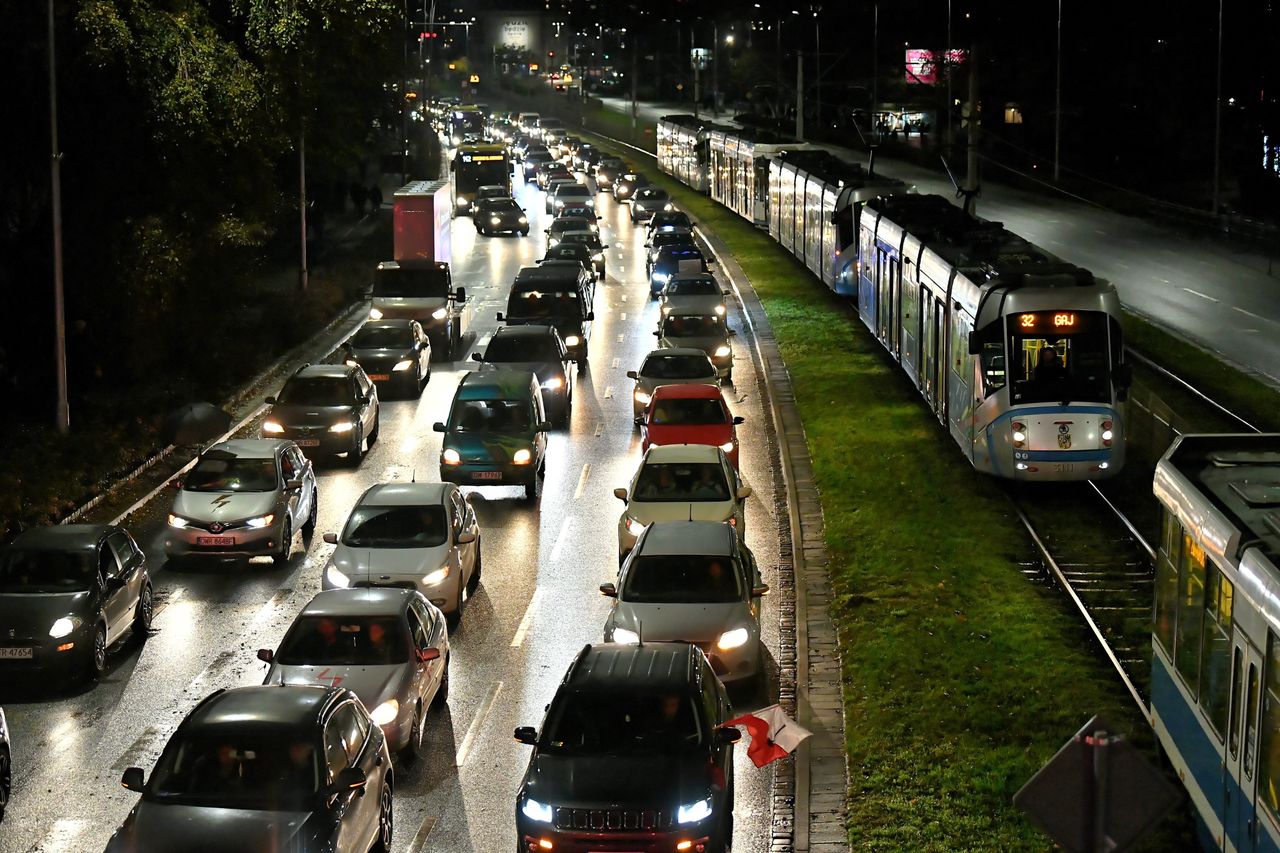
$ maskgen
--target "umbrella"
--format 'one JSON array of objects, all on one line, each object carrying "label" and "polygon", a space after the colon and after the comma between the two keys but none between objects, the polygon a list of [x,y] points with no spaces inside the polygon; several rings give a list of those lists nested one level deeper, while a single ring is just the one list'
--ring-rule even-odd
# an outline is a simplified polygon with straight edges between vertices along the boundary
[{"label": "umbrella", "polygon": [[220,436],[227,432],[232,422],[232,416],[218,407],[206,402],[198,402],[185,405],[174,411],[165,418],[161,431],[161,436],[170,443],[175,445],[198,444]]}]

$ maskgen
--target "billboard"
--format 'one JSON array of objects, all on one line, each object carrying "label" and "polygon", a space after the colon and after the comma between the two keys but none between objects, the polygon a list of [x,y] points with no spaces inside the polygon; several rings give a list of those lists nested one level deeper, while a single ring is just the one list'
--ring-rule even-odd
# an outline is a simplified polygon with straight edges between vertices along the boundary
[{"label": "billboard", "polygon": [[944,53],[921,49],[906,49],[905,54],[905,82],[909,84],[936,84],[943,76],[938,72],[946,63],[954,67],[963,63],[968,56],[965,50],[953,49]]},{"label": "billboard", "polygon": [[489,45],[536,52],[541,52],[541,16],[535,13],[509,12],[494,12],[487,15],[486,28]]}]

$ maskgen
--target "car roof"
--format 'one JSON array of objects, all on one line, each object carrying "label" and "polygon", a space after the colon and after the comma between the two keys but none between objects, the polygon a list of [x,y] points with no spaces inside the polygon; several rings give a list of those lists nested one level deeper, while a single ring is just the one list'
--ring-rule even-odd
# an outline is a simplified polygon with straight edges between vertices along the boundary
[{"label": "car roof", "polygon": [[410,318],[404,318],[400,319],[366,320],[356,332],[366,329],[384,329],[391,328],[405,330],[409,330],[416,321]]},{"label": "car roof", "polygon": [[318,593],[300,611],[299,616],[326,616],[343,617],[399,615],[416,595],[416,590],[394,587],[370,587],[327,590]]},{"label": "car roof", "polygon": [[292,377],[307,378],[342,378],[348,376],[354,369],[344,364],[311,364],[304,366],[294,373]]},{"label": "car roof", "polygon": [[341,688],[297,685],[272,685],[235,688],[220,691],[205,699],[184,721],[183,728],[210,726],[240,727],[248,723],[297,727],[316,725],[327,707],[349,691]]},{"label": "car roof", "polygon": [[527,399],[531,394],[531,385],[537,380],[532,372],[500,368],[495,370],[469,371],[464,375],[458,386],[457,397],[463,400],[488,399]]},{"label": "car roof", "polygon": [[565,227],[575,225],[579,222],[588,223],[592,221],[586,217],[578,216],[568,216],[562,215],[555,218],[552,223],[552,226],[559,224]]},{"label": "car roof", "polygon": [[10,543],[10,547],[17,547],[46,550],[69,551],[92,550],[111,527],[104,524],[63,524],[40,526],[26,529]]},{"label": "car roof", "polygon": [[690,357],[702,357],[711,360],[703,349],[692,347],[671,347],[669,348],[660,348],[650,351],[645,357],[644,361],[655,358],[675,356]]},{"label": "car roof", "polygon": [[699,259],[703,257],[702,253],[691,240],[684,242],[667,244],[659,247],[658,252],[659,257],[662,258],[683,255],[697,256]]},{"label": "car roof", "polygon": [[721,451],[717,447],[700,444],[672,444],[651,446],[645,454],[641,464],[656,463],[706,463],[719,461]]},{"label": "car roof", "polygon": [[448,487],[444,483],[424,482],[407,482],[377,484],[368,489],[360,499],[357,505],[396,506],[416,506],[441,503]]},{"label": "car roof", "polygon": [[494,333],[493,337],[514,338],[536,338],[551,337],[556,334],[555,327],[544,324],[524,324],[516,326],[501,326]]},{"label": "car roof", "polygon": [[564,192],[568,191],[576,193],[580,192],[589,195],[591,194],[589,188],[584,184],[575,182],[570,184],[562,184],[557,188],[557,192]]},{"label": "car roof", "polygon": [[206,455],[213,451],[219,451],[232,454],[237,458],[260,459],[273,458],[282,447],[292,444],[290,440],[278,439],[232,439],[209,446],[201,454]]},{"label": "car roof", "polygon": [[733,538],[737,535],[729,525],[718,521],[672,521],[652,524],[637,547],[639,556],[674,556],[687,555],[732,556],[736,550]]},{"label": "car roof", "polygon": [[529,282],[571,282],[576,283],[582,271],[579,267],[568,265],[560,266],[543,265],[522,268],[517,275],[515,281],[516,286]]},{"label": "car roof", "polygon": [[565,675],[564,686],[577,689],[658,688],[675,688],[684,693],[697,682],[699,650],[694,646],[682,643],[645,643],[641,645],[608,644],[586,645]]},{"label": "car roof", "polygon": [[656,388],[652,395],[652,400],[665,399],[713,399],[723,401],[723,395],[719,386],[709,384],[690,383],[686,384],[677,384],[661,385]]}]

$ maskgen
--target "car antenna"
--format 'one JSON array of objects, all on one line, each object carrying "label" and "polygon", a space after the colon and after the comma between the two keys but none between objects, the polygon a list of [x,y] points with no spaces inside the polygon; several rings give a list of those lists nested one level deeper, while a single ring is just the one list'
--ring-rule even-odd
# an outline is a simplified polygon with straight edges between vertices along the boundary
[{"label": "car antenna", "polygon": [[637,620],[637,627],[636,631],[637,637],[637,648],[643,648],[643,624],[641,620]]},{"label": "car antenna", "polygon": [[411,483],[416,483],[416,467],[415,469],[411,469]]}]

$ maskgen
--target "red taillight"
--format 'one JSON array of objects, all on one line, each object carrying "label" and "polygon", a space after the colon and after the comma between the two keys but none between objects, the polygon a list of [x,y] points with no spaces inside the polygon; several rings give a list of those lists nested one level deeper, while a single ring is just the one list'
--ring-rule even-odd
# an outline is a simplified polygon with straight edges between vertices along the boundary
[{"label": "red taillight", "polygon": [[1102,422],[1101,427],[1101,439],[1103,447],[1111,447],[1114,436],[1113,423],[1110,419]]},{"label": "red taillight", "polygon": [[1027,439],[1027,429],[1025,423],[1015,421],[1011,423],[1011,435],[1013,442],[1014,448],[1021,448],[1025,446]]}]

